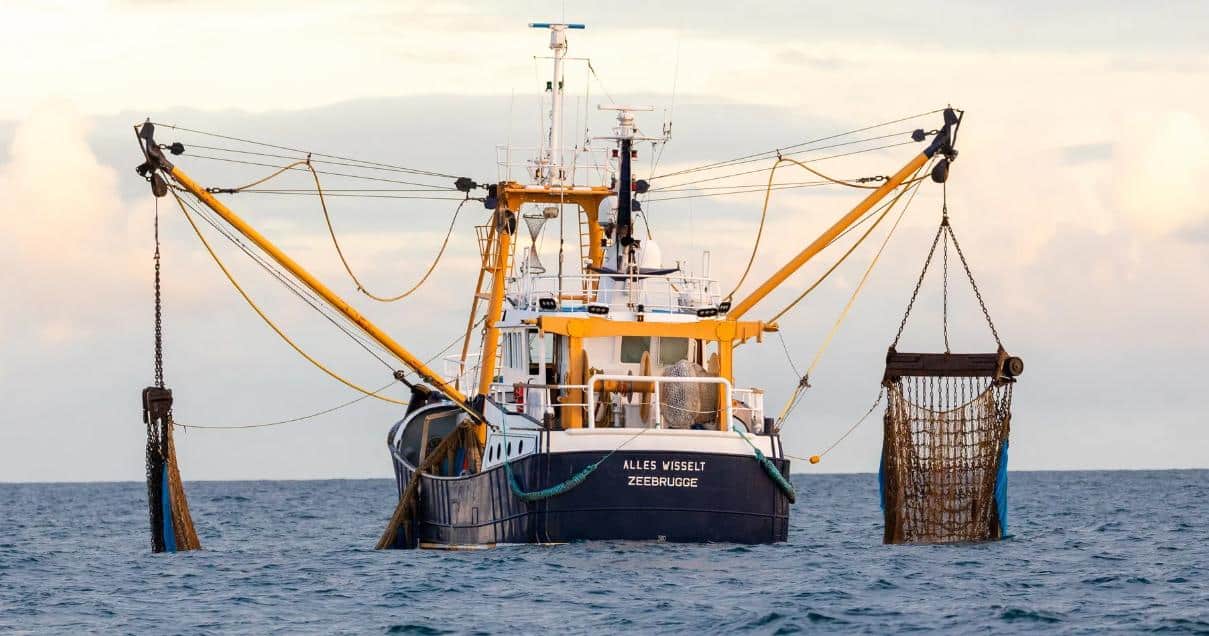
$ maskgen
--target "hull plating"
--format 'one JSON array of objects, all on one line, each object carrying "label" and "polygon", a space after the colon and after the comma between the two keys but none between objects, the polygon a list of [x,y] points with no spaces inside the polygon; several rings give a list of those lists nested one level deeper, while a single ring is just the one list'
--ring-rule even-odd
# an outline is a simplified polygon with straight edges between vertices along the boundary
[{"label": "hull plating", "polygon": [[[787,540],[789,502],[752,456],[695,452],[621,451],[606,460],[582,484],[566,493],[536,502],[524,502],[511,491],[502,465],[472,476],[453,478],[422,476],[421,496],[414,535],[421,547],[473,548],[508,543],[557,543],[581,540],[662,540],[680,542],[772,543]],[[603,456],[603,452],[557,452],[532,455],[512,461],[514,474],[523,491],[536,491],[561,482]],[[400,493],[411,477],[414,467],[396,457],[394,463]],[[773,459],[784,474],[788,474],[788,460]]]}]

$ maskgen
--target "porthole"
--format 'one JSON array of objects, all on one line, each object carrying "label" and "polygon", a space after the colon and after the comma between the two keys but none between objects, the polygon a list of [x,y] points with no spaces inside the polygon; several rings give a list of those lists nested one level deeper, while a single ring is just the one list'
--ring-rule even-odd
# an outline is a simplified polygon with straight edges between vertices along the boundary
[{"label": "porthole", "polygon": [[518,443],[518,454],[523,454],[523,452],[524,440],[520,440]]},{"label": "porthole", "polygon": [[512,443],[508,441],[507,446],[507,456],[511,457],[512,453]]}]

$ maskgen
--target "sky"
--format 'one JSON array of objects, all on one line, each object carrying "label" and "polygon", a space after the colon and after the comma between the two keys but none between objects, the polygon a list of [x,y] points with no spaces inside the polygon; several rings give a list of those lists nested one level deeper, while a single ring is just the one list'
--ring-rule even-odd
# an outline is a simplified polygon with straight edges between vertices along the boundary
[{"label": "sky", "polygon": [[[1005,346],[1027,365],[1015,396],[1011,466],[1023,470],[1209,467],[1209,429],[1197,376],[1209,352],[1209,203],[1201,191],[1209,179],[1209,4],[1165,2],[1162,10],[1133,2],[767,2],[566,3],[296,2],[5,2],[0,9],[0,355],[0,481],[139,480],[143,474],[143,429],[138,394],[152,375],[151,232],[157,205],[133,169],[141,160],[130,127],[142,119],[492,181],[497,143],[533,144],[547,36],[525,24],[565,17],[589,26],[570,35],[571,56],[589,56],[600,79],[591,81],[581,62],[568,66],[568,109],[600,135],[611,125],[601,101],[654,105],[638,122],[653,133],[670,117],[674,134],[659,162],[660,173],[764,150],[954,104],[967,112],[947,192],[949,211]],[[300,417],[358,397],[308,365],[264,326],[216,269],[171,201],[161,200],[167,381],[177,395],[176,419],[188,425],[242,425]],[[929,183],[920,193],[812,378],[812,388],[784,427],[785,446],[796,455],[817,454],[853,425],[877,394],[886,347],[893,338],[940,215],[940,188]],[[366,400],[324,416],[289,425],[237,431],[185,430],[176,440],[185,479],[348,478],[389,476],[384,433],[400,416],[398,406]],[[458,218],[448,253],[421,292],[401,303],[379,306],[358,295],[336,258],[315,200],[243,194],[231,205],[424,359],[459,335],[478,262],[472,227],[488,218],[481,206],[468,205]],[[333,200],[332,216],[354,267],[375,292],[409,288],[431,261],[455,210],[450,200]],[[708,249],[714,277],[733,284],[746,262],[759,219],[760,195],[652,201],[646,210],[666,259],[697,263]],[[864,248],[782,323],[784,339],[744,346],[737,359],[737,384],[764,386],[771,409],[778,410],[797,381],[786,355],[800,368],[814,356],[872,256]],[[226,245],[219,251],[259,303],[312,353],[363,385],[378,388],[390,373]],[[859,199],[853,192],[806,189],[775,193],[751,281],[762,280]],[[814,466],[796,462],[795,472],[876,471],[882,430],[874,416]],[[954,350],[990,350],[994,345],[971,293],[955,281],[951,312]],[[941,347],[939,281],[929,280],[904,338],[910,349]],[[266,168],[209,163],[190,150],[177,162],[205,185],[232,185],[264,176]],[[890,174],[916,151],[909,146],[826,163],[845,175]],[[747,316],[764,320],[826,267],[823,258]],[[162,128],[159,140],[206,144],[199,136]],[[280,187],[306,187],[295,175]]]}]

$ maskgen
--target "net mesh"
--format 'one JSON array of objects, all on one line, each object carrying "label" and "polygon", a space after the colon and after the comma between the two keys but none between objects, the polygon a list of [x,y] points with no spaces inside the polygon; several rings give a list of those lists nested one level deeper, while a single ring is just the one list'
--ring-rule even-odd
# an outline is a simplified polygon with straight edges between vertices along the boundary
[{"label": "net mesh", "polygon": [[[676,429],[689,429],[696,425],[713,430],[717,429],[719,402],[717,385],[701,383],[667,383],[660,388],[660,407],[662,424],[665,428]],[[702,366],[687,360],[681,360],[667,367],[661,374],[665,377],[690,377],[700,378],[711,376]]]},{"label": "net mesh", "polygon": [[143,391],[144,418],[147,428],[146,461],[147,490],[153,552],[171,552],[201,549],[200,542],[193,524],[178,465],[173,435],[174,426],[171,415],[172,401],[171,391],[162,387],[149,387]]},{"label": "net mesh", "polygon": [[943,543],[999,539],[1004,528],[999,508],[1004,502],[997,494],[1008,443],[1013,381],[997,372],[991,375],[952,375],[948,372],[886,377],[888,400],[884,421],[883,468],[882,480],[886,543]]}]

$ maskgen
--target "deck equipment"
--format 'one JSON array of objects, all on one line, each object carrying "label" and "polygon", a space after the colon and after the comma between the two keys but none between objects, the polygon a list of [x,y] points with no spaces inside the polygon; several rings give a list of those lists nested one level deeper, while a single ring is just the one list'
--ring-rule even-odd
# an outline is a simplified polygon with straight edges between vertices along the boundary
[{"label": "deck equipment", "polygon": [[[154,226],[154,384],[142,390],[143,419],[146,426],[146,473],[150,526],[153,552],[172,552],[200,549],[200,543],[193,525],[178,466],[173,438],[174,421],[172,416],[173,392],[164,384],[163,361],[161,283],[161,261],[158,207],[157,203]],[[155,192],[161,192],[152,175],[149,179]]]},{"label": "deck equipment", "polygon": [[[884,543],[945,543],[999,539],[1007,535],[1007,463],[1013,385],[1023,370],[1022,360],[1006,353],[948,218],[947,207],[893,344],[889,348],[882,384],[887,394],[882,455],[879,479],[885,522]],[[951,239],[998,346],[993,353],[951,353],[948,341],[948,244]],[[896,349],[937,247],[944,238],[944,353],[903,353]]]}]

